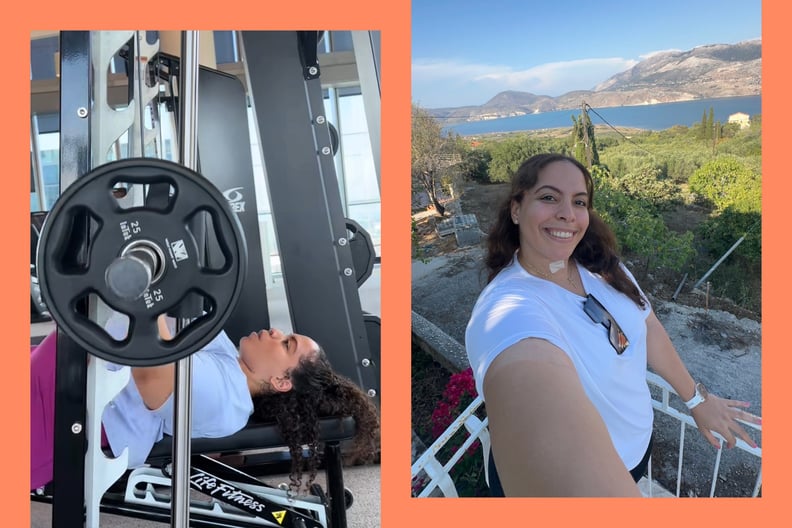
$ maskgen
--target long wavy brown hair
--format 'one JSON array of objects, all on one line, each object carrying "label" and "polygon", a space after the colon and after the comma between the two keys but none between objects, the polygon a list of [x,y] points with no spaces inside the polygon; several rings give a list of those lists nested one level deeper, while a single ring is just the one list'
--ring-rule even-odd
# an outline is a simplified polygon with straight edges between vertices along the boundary
[{"label": "long wavy brown hair", "polygon": [[589,226],[583,238],[573,252],[572,257],[591,272],[600,274],[604,280],[617,290],[625,294],[640,307],[645,307],[645,302],[639,290],[619,265],[620,259],[617,250],[617,242],[614,233],[593,209],[594,197],[594,187],[591,175],[587,168],[576,159],[565,155],[553,153],[546,153],[533,156],[522,163],[513,176],[509,196],[500,204],[496,218],[488,237],[485,262],[488,272],[487,282],[491,282],[500,271],[510,264],[519,245],[519,227],[511,220],[511,206],[513,202],[520,203],[525,193],[536,185],[541,170],[551,163],[562,161],[572,163],[582,172],[588,195]]},{"label": "long wavy brown hair", "polygon": [[[345,463],[371,462],[379,451],[380,429],[379,413],[371,398],[352,381],[334,371],[321,347],[315,356],[302,358],[298,366],[289,372],[292,389],[286,392],[265,391],[253,397],[254,407],[253,420],[277,423],[282,437],[288,446],[291,458],[290,488],[296,490],[301,488],[304,473],[308,473],[307,487],[315,480],[321,455],[319,437],[320,431],[319,424],[320,418],[331,416],[352,416],[356,424],[356,433],[349,446],[344,445],[343,455]],[[308,458],[303,456],[303,447],[308,449]]]}]

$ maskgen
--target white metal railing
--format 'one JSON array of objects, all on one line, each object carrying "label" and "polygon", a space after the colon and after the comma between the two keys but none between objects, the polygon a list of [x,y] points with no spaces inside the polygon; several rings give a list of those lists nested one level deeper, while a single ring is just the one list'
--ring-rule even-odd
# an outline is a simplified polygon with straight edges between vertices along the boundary
[{"label": "white metal railing", "polygon": [[[475,414],[484,402],[479,395],[468,406],[413,464],[411,470],[414,494],[418,497],[436,496],[440,494],[446,497],[459,497],[457,489],[449,473],[458,461],[462,459],[477,439],[481,442],[484,462],[484,475],[487,471],[490,442],[487,418],[479,419]],[[670,394],[676,394],[672,387],[660,377],[653,373],[647,371],[647,382],[661,390],[660,399],[651,398],[653,408],[679,421],[680,425],[680,436],[678,458],[676,496],[680,496],[685,434],[687,427],[697,427],[691,416],[670,406]],[[437,455],[453,436],[464,427],[469,435],[445,463],[440,462]],[[717,449],[709,496],[714,497],[717,483],[723,449]],[[754,448],[738,438],[735,447],[760,459],[762,455],[761,447]],[[761,489],[762,470],[761,463],[751,497],[756,497]],[[741,421],[745,426],[761,431],[761,426]],[[722,446],[725,439],[717,433],[713,433]],[[652,497],[652,487],[650,483],[648,496]],[[651,476],[651,462],[648,472]]]},{"label": "white metal railing", "polygon": [[[689,414],[681,412],[670,406],[670,394],[676,394],[670,385],[656,374],[647,371],[647,381],[652,385],[659,387],[662,391],[660,400],[652,399],[653,408],[680,421],[680,435],[677,472],[676,497],[680,496],[681,475],[683,460],[685,431],[687,427],[697,428],[694,420]],[[719,472],[723,448],[716,452],[709,496],[714,498]],[[762,447],[752,447],[737,437],[736,448],[762,459]],[[761,463],[751,496],[756,498],[761,487],[762,472]],[[743,425],[761,432],[761,425],[740,421]],[[725,439],[720,434],[713,432],[722,447]]]},{"label": "white metal railing", "polygon": [[[486,475],[490,442],[487,417],[481,420],[474,414],[484,402],[481,396],[477,396],[457,418],[451,424],[412,465],[412,480],[422,479],[424,475],[429,477],[430,481],[417,485],[422,488],[417,497],[428,497],[439,489],[445,497],[459,497],[456,487],[449,474],[454,465],[461,459],[477,439],[481,442],[484,455],[484,470]],[[469,434],[466,439],[445,464],[441,463],[437,456],[446,443],[464,426]]]}]

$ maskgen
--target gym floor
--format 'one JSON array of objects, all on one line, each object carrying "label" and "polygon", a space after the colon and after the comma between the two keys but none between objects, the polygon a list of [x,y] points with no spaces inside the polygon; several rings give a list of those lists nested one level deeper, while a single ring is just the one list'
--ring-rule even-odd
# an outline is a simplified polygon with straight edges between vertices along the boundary
[{"label": "gym floor", "polygon": [[[376,464],[344,468],[343,474],[345,486],[353,493],[353,503],[347,511],[347,528],[380,528],[380,466]],[[270,302],[270,317],[272,326],[285,331],[291,331],[291,325],[282,282],[277,281],[268,290],[267,295]],[[381,316],[380,303],[380,265],[375,265],[372,275],[359,288],[361,305],[364,312]],[[167,524],[101,513],[100,520],[102,528],[155,528],[165,526]],[[31,528],[51,528],[51,506],[47,504],[31,502]],[[31,324],[31,337],[43,336],[49,333],[55,326],[50,322]],[[288,476],[270,476],[265,478],[268,483],[288,482]],[[326,489],[324,473],[319,473],[317,481]]]}]

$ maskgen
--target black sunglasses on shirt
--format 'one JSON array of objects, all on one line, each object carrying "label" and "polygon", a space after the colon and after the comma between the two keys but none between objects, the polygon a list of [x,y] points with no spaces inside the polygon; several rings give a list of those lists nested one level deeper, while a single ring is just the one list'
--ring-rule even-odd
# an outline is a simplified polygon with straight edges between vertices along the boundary
[{"label": "black sunglasses on shirt", "polygon": [[583,304],[583,308],[585,312],[595,323],[603,325],[607,330],[610,343],[618,355],[622,354],[629,345],[629,341],[614,318],[596,298],[592,294],[588,294]]}]

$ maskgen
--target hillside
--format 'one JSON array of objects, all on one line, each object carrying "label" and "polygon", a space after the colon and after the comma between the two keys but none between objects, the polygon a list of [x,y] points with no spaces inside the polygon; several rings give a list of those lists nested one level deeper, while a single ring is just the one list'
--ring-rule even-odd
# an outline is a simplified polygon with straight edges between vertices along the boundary
[{"label": "hillside", "polygon": [[663,52],[652,55],[628,70],[613,76],[589,90],[577,90],[555,97],[516,91],[505,91],[498,94],[481,106],[427,109],[431,115],[449,122],[470,121],[489,119],[576,108],[585,100],[591,106],[603,108],[607,107],[676,102],[699,99],[757,95],[761,94],[761,39],[732,44],[716,44],[697,47],[691,50]]}]

